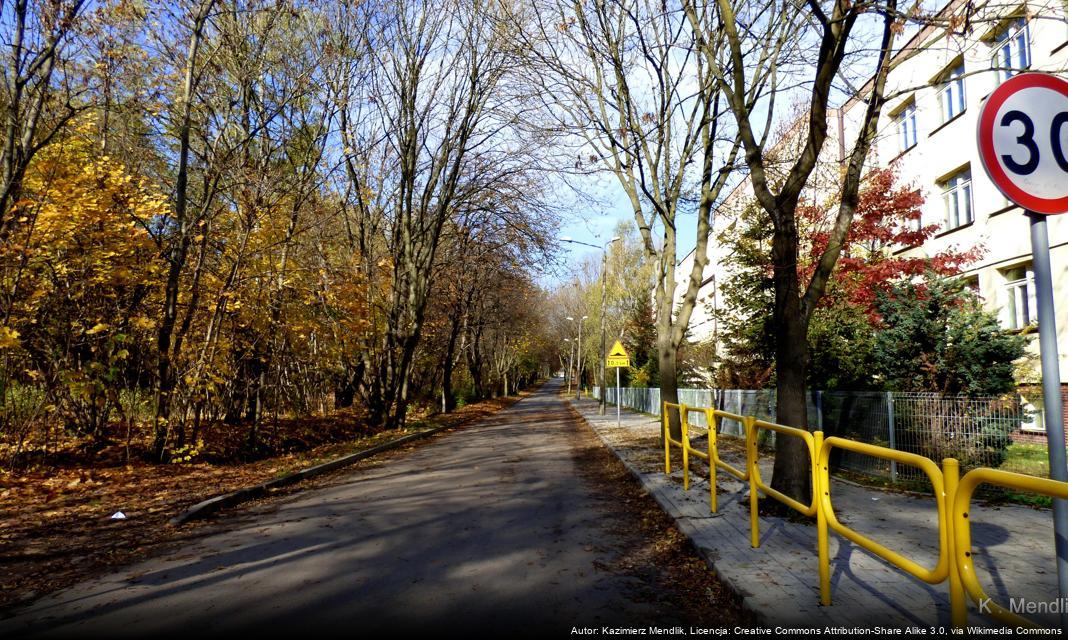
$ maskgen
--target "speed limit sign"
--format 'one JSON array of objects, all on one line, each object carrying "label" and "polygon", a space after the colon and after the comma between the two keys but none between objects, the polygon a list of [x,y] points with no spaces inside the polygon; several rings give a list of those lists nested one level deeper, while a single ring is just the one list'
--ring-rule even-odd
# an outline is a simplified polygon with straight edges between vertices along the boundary
[{"label": "speed limit sign", "polygon": [[1000,85],[988,98],[980,113],[978,131],[980,157],[988,176],[1009,200],[1031,211],[1046,214],[1068,213],[1068,82],[1056,76],[1040,73],[1025,73],[1013,77]]}]

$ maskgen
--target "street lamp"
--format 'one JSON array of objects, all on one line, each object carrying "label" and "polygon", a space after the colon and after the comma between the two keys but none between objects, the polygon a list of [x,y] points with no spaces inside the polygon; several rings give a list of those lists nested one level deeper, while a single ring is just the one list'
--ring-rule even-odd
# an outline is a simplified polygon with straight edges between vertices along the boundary
[{"label": "street lamp", "polygon": [[[570,338],[564,338],[564,341],[568,343],[569,347],[569,352],[568,365],[566,374],[567,384],[568,385],[567,394],[570,395],[572,376],[572,369],[574,362],[574,344]],[[566,319],[570,320],[573,319],[569,317]]]},{"label": "street lamp", "polygon": [[621,236],[616,236],[606,242],[603,246],[599,246],[575,240],[567,236],[561,236],[560,241],[582,245],[602,250],[602,300],[600,324],[601,342],[600,383],[599,414],[603,416],[606,412],[606,319],[606,288],[607,266],[607,250],[609,245],[621,240]]}]

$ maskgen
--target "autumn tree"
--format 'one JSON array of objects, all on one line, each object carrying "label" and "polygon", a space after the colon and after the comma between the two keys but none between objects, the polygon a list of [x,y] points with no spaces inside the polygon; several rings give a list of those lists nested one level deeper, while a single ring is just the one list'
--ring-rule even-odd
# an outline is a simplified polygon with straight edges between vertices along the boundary
[{"label": "autumn tree", "polygon": [[[481,178],[492,177],[491,182],[476,186],[465,182],[464,198],[455,215],[445,227],[434,276],[434,285],[430,313],[437,312],[442,344],[437,351],[440,356],[442,407],[446,412],[456,408],[456,398],[453,376],[457,366],[469,351],[479,352],[482,346],[471,339],[484,319],[478,311],[481,297],[495,295],[500,288],[529,287],[527,274],[551,256],[551,212],[541,194],[546,193],[540,172],[513,168],[508,175],[480,171]],[[476,365],[477,377],[481,382],[481,365]],[[484,390],[479,388],[474,395],[479,397]]]},{"label": "autumn tree", "polygon": [[[183,439],[185,421],[206,386],[219,386],[204,376],[213,369],[206,357],[217,352],[221,322],[242,297],[235,287],[247,275],[262,285],[263,305],[271,311],[265,324],[237,326],[239,335],[231,335],[231,347],[245,340],[252,344],[236,367],[237,385],[227,390],[232,402],[228,412],[232,418],[243,410],[250,422],[249,443],[255,444],[256,426],[262,414],[262,390],[271,362],[280,314],[282,287],[302,211],[318,202],[310,196],[322,180],[319,170],[327,119],[310,80],[323,55],[321,43],[309,34],[317,33],[320,18],[307,7],[299,11],[255,0],[243,3],[199,0],[155,9],[169,27],[153,35],[162,55],[159,83],[169,89],[158,107],[167,125],[159,141],[166,163],[160,177],[174,195],[170,215],[158,225],[158,243],[167,263],[157,333],[157,406],[155,452],[161,457],[173,430]],[[251,260],[250,255],[265,258],[260,242],[271,243],[270,274],[246,273],[247,268],[265,265]],[[186,351],[201,328],[203,339],[195,350]],[[201,321],[204,304],[212,305],[205,325]]]},{"label": "autumn tree", "polygon": [[394,426],[402,424],[411,398],[410,375],[422,334],[434,265],[445,225],[456,208],[471,199],[463,195],[465,185],[483,183],[478,171],[507,171],[523,160],[508,145],[505,138],[507,101],[500,92],[506,69],[502,35],[491,18],[493,9],[487,4],[449,2],[429,12],[420,3],[402,2],[355,8],[342,24],[369,32],[346,35],[342,47],[356,52],[347,71],[337,74],[334,90],[342,139],[346,146],[345,167],[349,182],[351,222],[369,277],[382,271],[389,284],[372,303],[375,333],[362,347],[352,379],[375,421]]},{"label": "autumn tree", "polygon": [[71,44],[81,23],[85,0],[69,0],[54,2],[34,0],[17,0],[0,5],[0,28],[5,50],[2,69],[4,81],[0,89],[0,103],[4,116],[0,153],[0,238],[6,238],[17,221],[11,210],[13,203],[17,201],[23,180],[35,154],[48,145],[85,106],[78,98],[89,90],[77,77],[78,69],[70,54]]},{"label": "autumn tree", "polygon": [[[807,382],[822,389],[863,389],[875,384],[871,362],[874,331],[880,320],[875,307],[876,297],[900,280],[932,273],[943,276],[958,275],[962,268],[979,257],[982,250],[949,248],[930,256],[917,256],[899,252],[900,248],[921,245],[939,231],[939,225],[921,225],[922,193],[914,186],[900,183],[893,168],[869,172],[859,195],[856,214],[824,295],[821,299],[808,330],[811,358]],[[761,388],[774,382],[774,360],[780,338],[770,316],[774,301],[771,248],[773,230],[765,210],[750,205],[731,228],[718,239],[732,250],[726,264],[732,275],[722,284],[725,310],[718,311],[724,330],[725,359],[718,374],[720,384],[728,387]],[[833,219],[831,205],[835,200],[834,194],[818,204],[802,204],[797,209],[800,243],[799,281],[809,280],[826,248]]]},{"label": "autumn tree", "polygon": [[[284,418],[343,409],[376,428],[400,425],[413,402],[428,404],[440,389],[452,396],[453,375],[481,377],[480,392],[510,391],[546,364],[549,339],[530,313],[506,313],[513,307],[535,309],[542,293],[532,274],[549,254],[555,211],[547,204],[546,137],[515,129],[522,97],[511,77],[512,55],[488,5],[454,2],[433,13],[414,3],[279,3],[262,0],[186,0],[176,3],[107,0],[88,8],[75,1],[3,5],[12,55],[3,105],[8,125],[7,201],[0,212],[0,437],[6,437],[13,402],[23,397],[56,408],[69,433],[107,440],[117,417],[133,438],[142,424],[151,432],[153,460],[167,462],[209,433],[241,447],[246,456],[268,451],[272,425]],[[51,414],[39,422],[50,435],[60,418]]]},{"label": "autumn tree", "polygon": [[96,155],[92,137],[92,123],[82,123],[79,129],[66,132],[61,139],[36,155],[22,179],[22,199],[11,212],[21,227],[20,244],[6,243],[0,253],[7,317],[0,333],[4,343],[4,386],[13,383],[39,385],[59,411],[63,423],[77,433],[99,438],[113,414],[124,412],[119,392],[135,379],[151,327],[149,298],[163,271],[150,236],[136,223],[140,217],[158,217],[166,212],[166,198],[143,178],[129,174],[122,165]]}]

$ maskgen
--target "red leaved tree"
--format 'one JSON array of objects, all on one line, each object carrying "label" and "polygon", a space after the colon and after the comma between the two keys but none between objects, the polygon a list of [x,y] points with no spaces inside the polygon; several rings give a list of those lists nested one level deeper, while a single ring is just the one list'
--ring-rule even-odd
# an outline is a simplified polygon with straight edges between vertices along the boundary
[{"label": "red leaved tree", "polygon": [[[981,246],[963,247],[949,246],[932,254],[923,250],[908,252],[908,248],[921,247],[942,230],[939,224],[921,224],[921,208],[925,200],[920,190],[912,184],[902,184],[894,167],[872,171],[868,174],[860,194],[855,216],[831,278],[831,287],[837,289],[837,295],[825,297],[819,305],[824,306],[841,301],[864,309],[876,321],[874,305],[878,291],[886,291],[892,282],[930,272],[943,276],[958,275],[969,264],[980,258],[984,251]],[[829,241],[835,206],[830,203],[822,206],[802,205],[797,208],[800,227],[810,229],[798,269],[799,281],[808,281]],[[772,266],[768,256],[768,270]]]}]

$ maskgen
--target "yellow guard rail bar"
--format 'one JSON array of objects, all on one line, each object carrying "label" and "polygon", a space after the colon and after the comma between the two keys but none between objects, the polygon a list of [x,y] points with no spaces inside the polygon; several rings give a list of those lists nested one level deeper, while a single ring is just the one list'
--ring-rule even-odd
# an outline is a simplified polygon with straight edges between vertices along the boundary
[{"label": "yellow guard rail bar", "polygon": [[[688,490],[690,482],[689,458],[692,455],[705,460],[709,467],[710,497],[710,510],[714,513],[718,513],[718,500],[716,470],[721,469],[744,482],[749,480],[748,464],[744,472],[722,460],[719,455],[716,428],[716,419],[732,419],[741,423],[746,434],[752,430],[753,418],[714,409],[690,407],[684,404],[664,402],[664,410],[662,414],[662,427],[665,450],[665,473],[670,475],[670,446],[674,445],[682,448],[684,490]],[[690,432],[689,413],[700,412],[705,414],[708,427],[708,449],[704,452],[694,448],[690,440]],[[671,439],[669,430],[669,409],[676,409],[680,416],[681,440]]]},{"label": "yellow guard rail bar", "polygon": [[[682,448],[686,447],[681,440],[673,440],[670,435],[669,422],[670,413],[669,409],[673,408],[677,410],[681,421],[686,412],[686,405],[671,403],[664,401],[661,416],[662,436],[664,444],[665,464],[665,474],[670,475],[671,471],[670,449],[672,444]],[[685,449],[684,450],[684,467],[687,460]]]},{"label": "yellow guard rail bar", "polygon": [[[944,471],[928,458],[919,455],[837,437],[830,437],[823,443],[818,460],[818,485],[821,508],[817,520],[817,536],[819,551],[821,604],[831,605],[830,584],[830,564],[827,527],[900,569],[930,584],[937,584],[949,578],[951,557],[946,495],[956,489],[956,481],[959,474],[959,463],[953,459],[946,459],[943,463]],[[931,481],[936,500],[939,535],[939,555],[937,565],[931,570],[846,526],[837,519],[830,496],[829,459],[831,451],[835,447],[915,467],[923,471]],[[960,600],[960,591],[954,596],[954,590],[951,584],[951,606],[956,606],[953,600]]]},{"label": "yellow guard rail bar", "polygon": [[806,505],[774,489],[763,482],[759,469],[759,453],[757,445],[757,436],[760,429],[764,429],[801,439],[807,447],[811,461],[815,461],[817,453],[822,445],[822,431],[813,432],[750,418],[750,426],[747,432],[747,460],[750,489],[750,506],[751,548],[758,548],[760,543],[758,514],[759,500],[758,491],[809,517],[818,515],[818,479],[814,462],[810,463],[812,471],[812,501]]},{"label": "yellow guard rail bar", "polygon": [[743,433],[748,434],[752,427],[753,418],[714,409],[704,409],[708,426],[709,442],[709,455],[712,461],[710,464],[711,504],[712,513],[718,513],[718,492],[716,478],[716,470],[721,469],[744,483],[749,480],[748,466],[744,472],[725,462],[719,457],[718,440],[718,428],[719,420],[728,419],[737,421],[743,426]]},{"label": "yellow guard rail bar", "polygon": [[685,405],[681,405],[680,411],[683,460],[684,490],[689,490],[689,456],[693,455],[706,461],[709,465],[710,495],[710,507],[714,513],[716,503],[715,480],[715,466],[709,461],[714,460],[713,451],[715,438],[714,434],[710,429],[708,440],[708,452],[702,452],[692,447],[689,434],[689,415],[692,411],[705,413],[705,409],[689,407]]},{"label": "yellow guard rail bar", "polygon": [[[1068,499],[1068,483],[989,468],[971,470],[962,478],[953,497],[951,521],[955,538],[955,565],[964,589],[976,604],[985,601],[990,616],[1012,625],[1027,627],[1037,627],[1034,622],[1015,613],[989,599],[978,580],[973,563],[969,513],[973,494],[977,487],[983,484],[991,484],[1007,488],[1028,491],[1055,498]],[[952,609],[952,624],[957,627],[963,627],[966,623],[966,610],[963,605]]]}]

